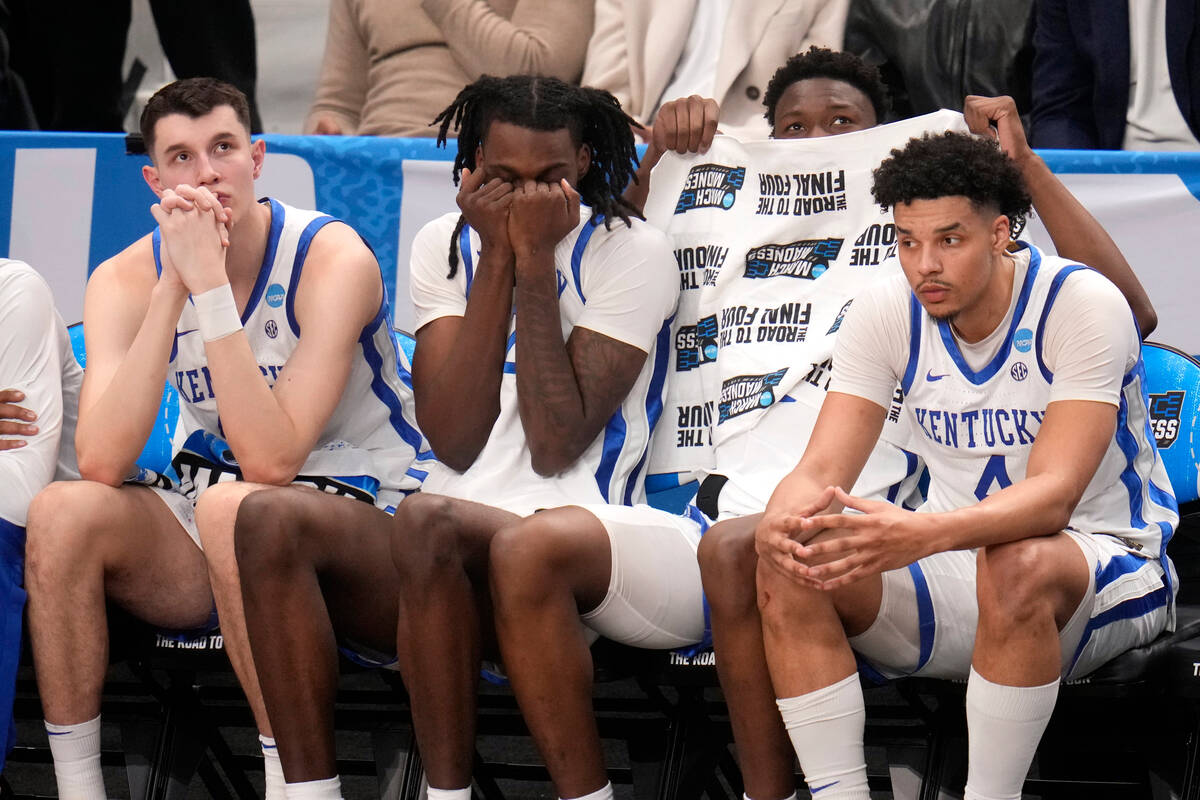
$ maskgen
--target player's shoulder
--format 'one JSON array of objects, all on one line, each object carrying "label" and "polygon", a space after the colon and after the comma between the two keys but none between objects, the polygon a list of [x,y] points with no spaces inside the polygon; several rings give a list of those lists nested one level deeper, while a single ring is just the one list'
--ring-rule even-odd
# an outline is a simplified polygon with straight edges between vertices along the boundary
[{"label": "player's shoulder", "polygon": [[458,211],[452,211],[438,216],[427,222],[418,230],[416,237],[420,239],[427,239],[432,237],[446,240],[453,232],[461,215]]},{"label": "player's shoulder", "polygon": [[1093,302],[1105,305],[1115,304],[1127,308],[1127,302],[1117,286],[1097,270],[1081,263],[1050,254],[1046,254],[1031,247],[1040,259],[1039,272],[1043,280],[1049,281],[1056,295],[1055,305],[1065,301],[1068,306],[1078,302]]},{"label": "player's shoulder", "polygon": [[0,301],[4,302],[4,308],[17,308],[27,305],[53,305],[53,296],[49,285],[43,276],[27,263],[16,259],[0,258]]}]

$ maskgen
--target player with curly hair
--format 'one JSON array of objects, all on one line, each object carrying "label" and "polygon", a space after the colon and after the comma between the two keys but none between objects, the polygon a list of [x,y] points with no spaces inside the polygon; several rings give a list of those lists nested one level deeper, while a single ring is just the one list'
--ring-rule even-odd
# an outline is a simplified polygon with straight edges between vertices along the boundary
[{"label": "player with curly hair", "polygon": [[[855,657],[887,676],[914,675],[966,679],[969,746],[966,798],[1016,798],[1055,702],[1060,680],[1084,676],[1123,651],[1146,643],[1174,625],[1174,570],[1164,550],[1179,516],[1168,480],[1148,430],[1138,331],[1122,293],[1099,273],[1010,239],[1030,210],[1030,197],[1017,166],[991,141],[955,133],[924,136],[895,151],[875,172],[874,198],[893,211],[903,272],[860,293],[844,320],[833,357],[838,366],[801,463],[778,485],[757,528],[758,588],[767,658],[779,709],[811,791],[829,799],[869,797],[862,741],[865,714]],[[931,480],[925,504],[915,512],[848,494],[878,435],[898,381]]]}]

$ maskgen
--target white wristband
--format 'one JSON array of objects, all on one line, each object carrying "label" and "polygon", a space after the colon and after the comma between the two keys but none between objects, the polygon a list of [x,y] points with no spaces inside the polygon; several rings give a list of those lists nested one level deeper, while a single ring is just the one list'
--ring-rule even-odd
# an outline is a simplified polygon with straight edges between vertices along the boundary
[{"label": "white wristband", "polygon": [[197,313],[199,330],[204,341],[208,342],[225,337],[242,329],[242,324],[236,306],[231,286],[227,283],[191,297]]}]

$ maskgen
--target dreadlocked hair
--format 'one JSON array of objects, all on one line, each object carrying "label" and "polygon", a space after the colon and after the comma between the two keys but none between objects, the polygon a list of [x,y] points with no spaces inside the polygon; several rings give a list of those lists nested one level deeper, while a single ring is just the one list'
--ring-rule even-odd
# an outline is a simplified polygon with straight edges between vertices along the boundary
[{"label": "dreadlocked hair", "polygon": [[[589,223],[595,225],[602,221],[608,229],[614,216],[629,226],[631,216],[642,217],[637,209],[622,198],[622,192],[633,176],[638,160],[630,126],[638,123],[622,111],[619,101],[607,91],[569,84],[552,77],[517,75],[501,78],[485,75],[461,90],[453,102],[435,118],[432,124],[440,126],[437,140],[438,146],[444,146],[452,127],[457,133],[457,152],[453,166],[453,179],[456,186],[463,167],[475,171],[477,150],[483,146],[491,123],[497,120],[538,131],[568,130],[575,145],[588,145],[591,153],[590,167],[575,187],[581,198],[593,210]],[[466,223],[460,214],[450,241],[448,279],[455,276],[459,260],[457,243]]]}]

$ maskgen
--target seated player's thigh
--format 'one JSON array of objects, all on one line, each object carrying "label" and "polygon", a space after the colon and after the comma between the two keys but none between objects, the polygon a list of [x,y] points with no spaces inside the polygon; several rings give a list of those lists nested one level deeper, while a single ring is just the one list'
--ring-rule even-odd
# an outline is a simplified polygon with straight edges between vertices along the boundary
[{"label": "seated player's thigh", "polygon": [[27,571],[32,591],[52,588],[58,574],[64,579],[72,569],[98,567],[103,570],[105,596],[135,616],[155,626],[179,629],[199,628],[211,619],[212,601],[204,559],[194,535],[191,502],[178,493],[132,485],[113,487],[90,481],[73,481],[53,484],[36,497],[30,511]]},{"label": "seated player's thigh", "polygon": [[584,624],[606,638],[629,645],[652,649],[668,649],[696,643],[703,637],[705,626],[701,581],[696,553],[701,534],[700,525],[690,517],[675,515],[647,506],[586,505],[582,507],[599,520],[608,535],[611,553],[611,572],[606,595],[597,607],[581,615]]}]

